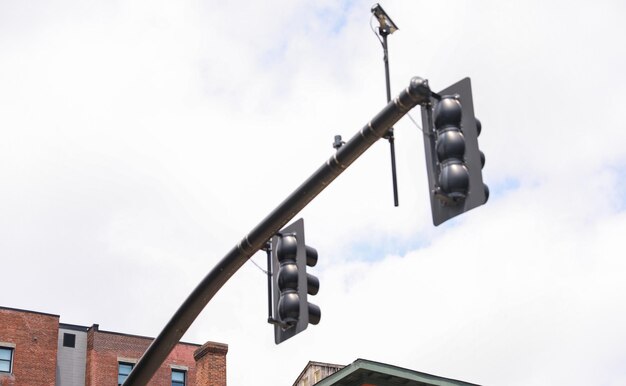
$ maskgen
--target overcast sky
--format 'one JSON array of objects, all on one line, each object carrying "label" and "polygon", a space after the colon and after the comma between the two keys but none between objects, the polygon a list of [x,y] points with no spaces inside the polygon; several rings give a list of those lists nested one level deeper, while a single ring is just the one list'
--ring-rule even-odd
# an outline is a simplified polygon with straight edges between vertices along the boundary
[{"label": "overcast sky", "polygon": [[[183,338],[200,344],[208,340],[228,343],[228,385],[290,385],[309,360],[343,364],[364,358],[485,385],[620,385],[626,384],[626,189],[626,43],[625,5],[617,1],[388,1],[381,4],[401,29],[389,37],[392,94],[396,95],[416,75],[428,78],[433,89],[440,90],[468,75],[472,80],[475,110],[484,125],[479,142],[487,161],[482,175],[491,188],[490,202],[436,228],[432,225],[421,132],[406,117],[395,126],[400,206],[393,207],[388,143],[379,141],[296,218],[304,216],[307,242],[319,250],[320,293],[312,300],[322,308],[322,322],[277,347],[267,317],[266,276],[252,263],[245,264],[214,298]],[[86,325],[97,323],[105,330],[156,336],[188,294],[228,251],[331,155],[334,134],[348,139],[386,104],[382,47],[370,27],[370,1],[281,1],[265,2],[165,1],[67,2],[0,1],[0,305],[59,314],[62,322]],[[258,253],[252,259],[264,268],[266,255]]]}]

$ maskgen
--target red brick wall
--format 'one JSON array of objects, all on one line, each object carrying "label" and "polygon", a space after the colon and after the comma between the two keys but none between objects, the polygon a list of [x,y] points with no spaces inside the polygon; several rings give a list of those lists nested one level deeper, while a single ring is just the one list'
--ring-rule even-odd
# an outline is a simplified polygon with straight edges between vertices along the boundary
[{"label": "red brick wall", "polygon": [[[152,338],[147,338],[101,331],[94,325],[88,333],[86,386],[117,386],[118,362],[122,358],[138,360],[152,342]],[[225,350],[222,355],[224,364],[219,369],[206,374],[216,379],[206,378],[201,383],[197,383],[197,371],[194,353],[200,346],[180,342],[166,359],[163,365],[159,368],[150,382],[150,386],[171,386],[171,365],[187,367],[187,377],[186,382],[187,386],[202,385],[220,386],[225,384],[226,371],[225,366]],[[226,345],[213,343],[221,347]]]},{"label": "red brick wall", "polygon": [[208,342],[194,352],[197,367],[196,378],[197,379],[196,386],[226,386],[226,355],[229,347],[225,344],[212,342]]},{"label": "red brick wall", "polygon": [[0,342],[11,343],[15,345],[13,356],[13,370],[11,375],[4,374],[0,375],[0,385],[5,386],[55,386],[59,316],[5,308],[0,308]]},{"label": "red brick wall", "polygon": [[[0,374],[0,386],[55,386],[59,320],[59,316],[0,307],[0,341],[14,345],[13,366],[13,374]],[[150,338],[100,331],[96,324],[89,329],[87,341],[86,386],[116,386],[118,375],[118,361],[126,359],[131,362],[138,360],[153,340]],[[202,346],[184,343],[178,343],[151,380],[150,386],[171,386],[171,365],[183,367],[187,369],[187,386],[226,386],[226,357],[228,346],[220,343],[208,342]]]}]

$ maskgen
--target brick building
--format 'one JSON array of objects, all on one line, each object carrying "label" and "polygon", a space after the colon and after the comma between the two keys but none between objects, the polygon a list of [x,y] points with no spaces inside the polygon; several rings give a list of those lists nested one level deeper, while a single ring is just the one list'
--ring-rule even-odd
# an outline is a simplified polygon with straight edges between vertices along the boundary
[{"label": "brick building", "polygon": [[[0,386],[119,386],[154,338],[100,330],[98,325],[83,326],[59,323],[59,316],[38,312],[0,307]],[[151,380],[150,385],[161,386],[226,386],[226,357],[228,345],[209,341],[203,345],[179,342]]]}]

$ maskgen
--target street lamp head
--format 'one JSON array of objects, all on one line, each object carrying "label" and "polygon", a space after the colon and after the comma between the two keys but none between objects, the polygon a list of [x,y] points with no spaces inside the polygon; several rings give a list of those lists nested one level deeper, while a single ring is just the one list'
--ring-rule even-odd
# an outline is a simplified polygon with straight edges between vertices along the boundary
[{"label": "street lamp head", "polygon": [[372,14],[376,17],[380,25],[379,27],[379,31],[381,35],[386,35],[391,34],[399,29],[391,19],[380,5],[377,3],[372,6],[371,10]]}]

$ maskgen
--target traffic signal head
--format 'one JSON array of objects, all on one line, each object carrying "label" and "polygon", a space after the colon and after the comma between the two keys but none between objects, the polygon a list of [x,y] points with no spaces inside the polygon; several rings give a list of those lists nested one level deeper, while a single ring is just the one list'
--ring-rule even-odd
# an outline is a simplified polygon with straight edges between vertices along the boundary
[{"label": "traffic signal head", "polygon": [[280,296],[278,300],[278,316],[280,320],[287,324],[293,324],[297,322],[299,314],[298,277],[298,270],[296,261],[297,253],[297,240],[295,235],[287,235],[277,239],[276,254],[279,266],[277,276],[277,285],[279,290]]},{"label": "traffic signal head", "polygon": [[462,110],[461,104],[455,96],[444,96],[437,104],[434,111],[434,123],[437,135],[435,143],[435,149],[437,156],[437,161],[440,165],[439,174],[437,181],[441,192],[453,200],[461,200],[466,198],[469,188],[469,172],[464,162],[465,148],[465,139],[461,130]]},{"label": "traffic signal head", "polygon": [[485,162],[484,154],[479,150],[477,138],[481,130],[481,125],[474,115],[470,78],[466,78],[432,96],[430,103],[422,105],[422,116],[427,170],[428,175],[433,223],[438,225],[451,218],[485,203],[488,197],[488,189],[482,180],[482,168]]},{"label": "traffic signal head", "polygon": [[299,220],[282,230],[272,238],[271,248],[272,252],[272,287],[273,315],[276,321],[275,327],[275,342],[278,344],[306,329],[309,323],[318,324],[321,317],[320,307],[308,302],[308,295],[316,295],[319,290],[319,279],[305,271],[308,266],[315,266],[318,258],[317,251],[313,248],[305,244],[303,219]]}]

